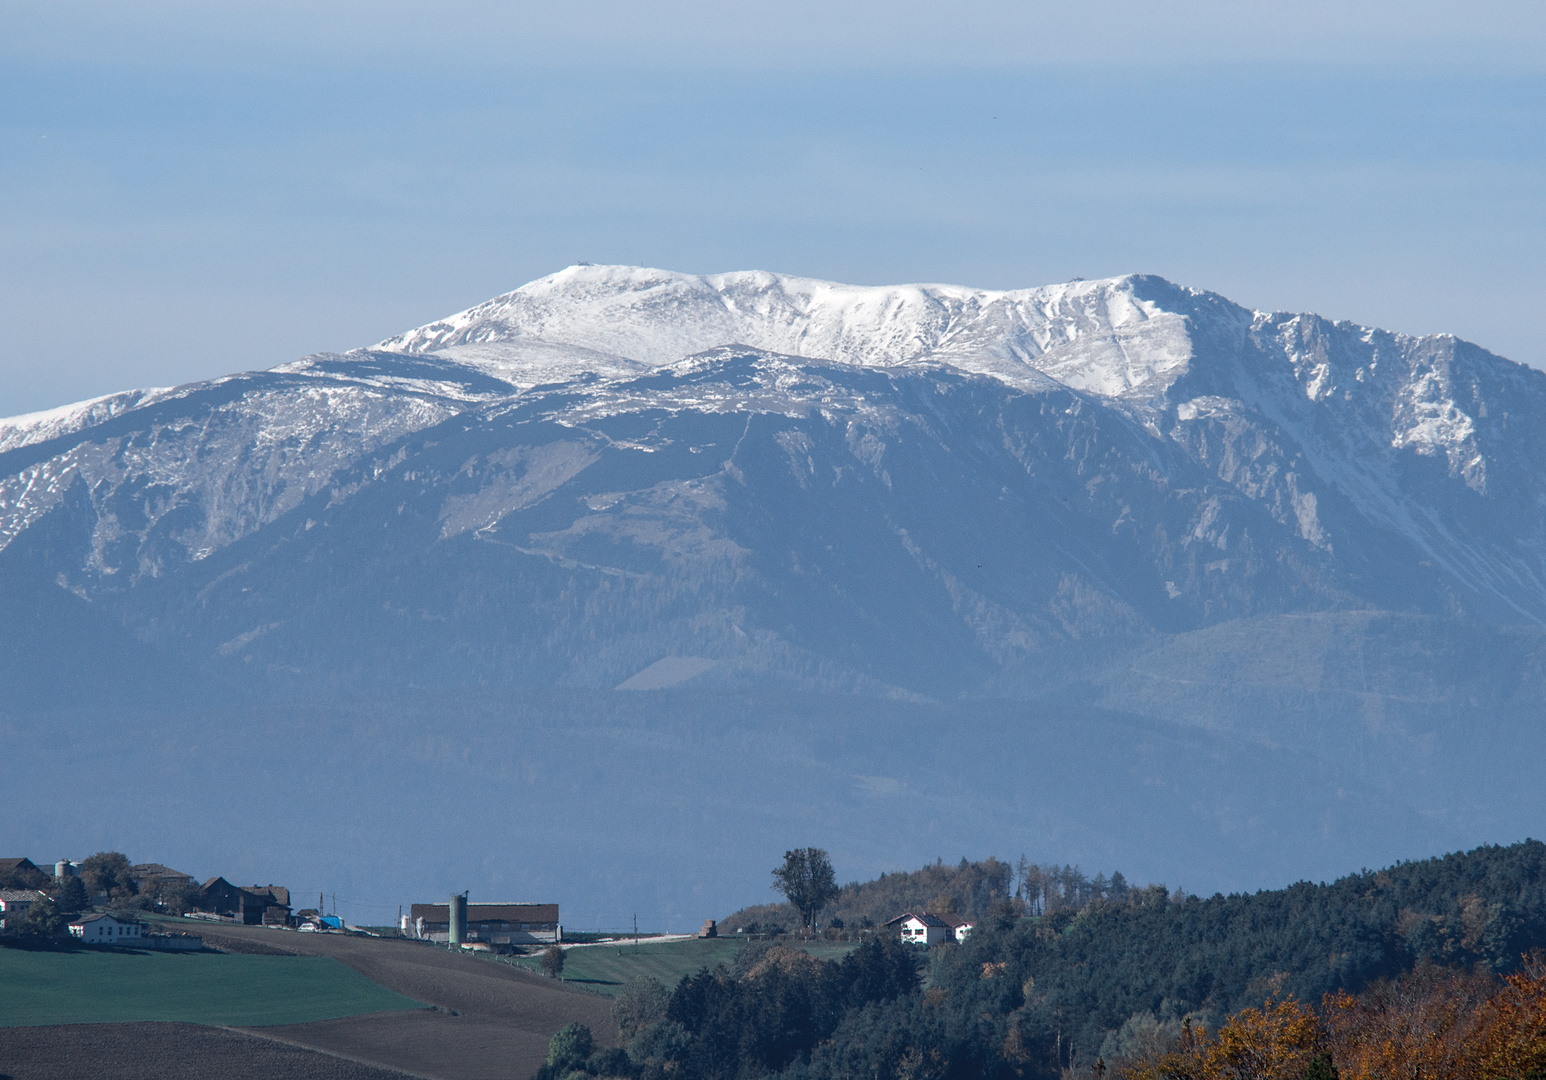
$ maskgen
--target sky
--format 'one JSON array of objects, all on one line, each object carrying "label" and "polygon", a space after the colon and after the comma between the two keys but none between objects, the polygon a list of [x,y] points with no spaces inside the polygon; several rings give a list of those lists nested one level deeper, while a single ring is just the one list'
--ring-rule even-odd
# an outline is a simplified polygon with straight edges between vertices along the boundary
[{"label": "sky", "polygon": [[764,269],[866,284],[929,281],[1005,289],[1132,272],[1155,273],[1266,310],[1307,310],[1409,333],[1452,332],[1519,361],[1546,368],[1546,347],[1537,332],[1546,268],[1546,5],[1534,0],[1243,4],[1186,0],[1076,4],[1024,0],[763,2],[345,3],[57,0],[0,7],[0,417],[134,387],[174,384],[369,344],[579,261],[643,264],[695,272]]}]

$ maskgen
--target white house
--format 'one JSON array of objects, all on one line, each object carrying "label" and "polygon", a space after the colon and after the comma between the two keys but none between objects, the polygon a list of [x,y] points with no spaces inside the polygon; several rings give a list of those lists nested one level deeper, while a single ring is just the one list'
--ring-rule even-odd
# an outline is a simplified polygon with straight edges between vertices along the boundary
[{"label": "white house", "polygon": [[25,889],[0,889],[0,932],[8,930],[14,931],[21,921],[32,904],[42,898],[43,894],[37,890]]},{"label": "white house", "polygon": [[955,916],[940,917],[927,913],[907,912],[887,922],[884,927],[895,928],[903,941],[924,945],[932,945],[940,942],[965,940],[974,927],[974,922]]},{"label": "white house", "polygon": [[938,917],[927,913],[917,913],[909,912],[897,917],[885,924],[887,928],[897,928],[902,941],[925,945],[931,945],[952,939],[949,924]]},{"label": "white house", "polygon": [[109,914],[92,914],[79,917],[68,924],[71,935],[89,944],[117,945],[127,943],[137,943],[143,933],[138,923],[123,921]]}]

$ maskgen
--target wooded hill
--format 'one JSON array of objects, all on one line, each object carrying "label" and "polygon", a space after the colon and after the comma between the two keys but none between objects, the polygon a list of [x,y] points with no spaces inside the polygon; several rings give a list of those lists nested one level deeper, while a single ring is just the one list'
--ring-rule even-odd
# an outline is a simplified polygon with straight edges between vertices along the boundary
[{"label": "wooded hill", "polygon": [[[962,915],[975,920],[985,918],[995,904],[1014,896],[1030,915],[1079,910],[1094,900],[1125,900],[1132,890],[1120,872],[1088,878],[1074,865],[1031,864],[1022,856],[1016,865],[990,858],[947,865],[941,860],[912,872],[884,873],[872,881],[846,884],[837,898],[820,912],[822,925],[853,930],[877,926],[906,911]],[[745,907],[720,922],[721,932],[776,932],[798,928],[802,922],[798,911],[788,902]]]},{"label": "wooded hill", "polygon": [[[1086,900],[1079,909],[1046,903],[1041,915],[1028,915],[1024,897],[998,899],[966,943],[923,951],[885,941],[866,945],[846,969],[810,959],[781,966],[776,978],[722,969],[682,980],[654,1023],[641,1025],[626,1056],[613,1055],[604,1075],[672,1076],[682,1080],[780,1075],[792,1077],[1051,1077],[1097,1060],[1134,1059],[1174,1043],[1188,1020],[1215,1030],[1230,1013],[1274,999],[1318,1003],[1327,992],[1361,992],[1372,983],[1435,965],[1471,970],[1479,979],[1517,970],[1526,951],[1546,946],[1546,843],[1528,841],[1352,874],[1331,884],[1298,883],[1285,889],[1207,898],[1173,895],[1156,886]],[[917,986],[896,972],[897,949],[916,957],[926,976]],[[893,874],[911,886],[928,878]]]}]

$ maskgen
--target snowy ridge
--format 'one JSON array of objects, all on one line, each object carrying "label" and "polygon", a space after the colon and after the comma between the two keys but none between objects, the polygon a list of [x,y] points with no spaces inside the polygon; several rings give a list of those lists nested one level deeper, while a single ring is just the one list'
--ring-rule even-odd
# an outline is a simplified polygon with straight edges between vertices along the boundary
[{"label": "snowy ridge", "polygon": [[[1292,378],[1305,399],[1339,415],[1381,449],[1444,457],[1450,472],[1478,490],[1485,487],[1486,461],[1475,432],[1484,401],[1458,393],[1449,368],[1457,342],[1451,337],[1414,338],[1309,316],[1252,312],[1217,296],[1140,274],[1014,291],[980,290],[951,285],[864,287],[763,272],[692,275],[639,267],[572,266],[465,311],[382,342],[376,349],[438,356],[475,365],[521,388],[588,375],[606,380],[625,378],[719,347],[738,344],[774,353],[874,368],[939,363],[1032,390],[1049,380],[1110,401],[1152,422],[1154,408],[1187,407],[1192,394],[1171,389],[1201,361],[1203,383],[1224,382],[1224,398],[1242,399],[1264,373],[1275,385]],[[1314,429],[1324,425],[1306,413],[1300,418]],[[1493,357],[1501,372],[1518,366]]]},{"label": "snowy ridge", "polygon": [[623,266],[573,266],[452,316],[379,343],[380,350],[452,356],[476,346],[487,363],[505,355],[520,366],[519,346],[569,346],[652,369],[718,346],[741,344],[770,352],[868,367],[938,362],[1021,386],[1041,371],[1074,388],[1108,396],[1156,392],[1183,370],[1190,353],[1183,317],[1142,294],[1155,279],[1133,276],[1015,291],[985,291],[950,285],[856,286],[764,272],[743,272],[702,276]]},{"label": "snowy ridge", "polygon": [[120,392],[52,409],[0,419],[0,454],[20,448],[78,432],[101,423],[143,404],[151,403],[173,392],[170,387]]},{"label": "snowy ridge", "polygon": [[[150,394],[118,414],[184,396],[188,408],[151,421],[136,433],[93,440],[81,413],[60,417],[58,425],[74,424],[88,436],[57,454],[0,478],[0,551],[65,500],[72,491],[81,491],[94,509],[94,521],[80,573],[99,579],[123,572],[154,577],[180,563],[199,560],[264,526],[328,484],[334,472],[384,443],[443,420],[456,412],[451,404],[389,394],[373,388],[319,383],[282,393],[250,392],[210,407],[192,395]],[[24,429],[31,435],[50,429],[47,422]]]},{"label": "snowy ridge", "polygon": [[[892,479],[884,448],[909,431],[961,451],[1007,442],[999,430],[936,431],[938,419],[911,415],[902,402],[982,393],[988,415],[1023,396],[1070,401],[1030,444],[1065,438],[1062,416],[1107,412],[1142,442],[1121,450],[1132,471],[1099,481],[1132,500],[1179,483],[1177,469],[1203,469],[1176,498],[1202,500],[1162,530],[1197,567],[1163,579],[1167,598],[1201,597],[1257,557],[1230,499],[1265,515],[1316,558],[1335,561],[1378,540],[1416,552],[1453,584],[1532,622],[1546,614],[1546,377],[1450,337],[1410,337],[1305,315],[1253,313],[1221,297],[1141,274],[1005,292],[940,285],[863,287],[760,272],[699,276],[635,267],[575,266],[373,347],[167,390],[134,391],[0,422],[0,452],[16,464],[0,476],[0,550],[73,499],[93,522],[79,563],[61,576],[84,587],[163,574],[263,529],[390,444],[459,415],[475,427],[514,409],[588,433],[628,417],[745,414],[852,425],[855,465]],[[532,448],[514,450],[483,491],[463,491],[436,512],[442,539],[492,535],[500,518],[582,476],[601,452],[589,443],[552,459],[541,482],[523,475],[550,457]],[[672,445],[670,437],[607,434],[604,445],[656,453]],[[1050,462],[1022,464],[1032,477],[1092,452],[1069,446]],[[1116,533],[1132,527],[1123,508],[1098,527]],[[811,432],[780,435],[779,447],[807,446]],[[922,566],[949,562],[909,547]],[[686,488],[706,507],[700,478]]]}]

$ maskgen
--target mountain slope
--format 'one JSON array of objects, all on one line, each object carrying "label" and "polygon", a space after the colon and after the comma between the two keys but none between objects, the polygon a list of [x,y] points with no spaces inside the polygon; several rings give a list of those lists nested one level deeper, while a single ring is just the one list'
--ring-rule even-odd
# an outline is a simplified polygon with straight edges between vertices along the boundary
[{"label": "mountain slope", "polygon": [[[1247,768],[1286,807],[1299,787],[1372,800],[1418,855],[1434,843],[1488,838],[1543,808],[1528,779],[1546,649],[1546,377],[1451,337],[1412,338],[1306,316],[1249,312],[1217,296],[1138,276],[1004,293],[940,286],[864,288],[758,273],[698,277],[640,268],[577,266],[372,348],[0,422],[0,608],[13,617],[0,667],[11,714],[75,702],[137,709],[154,695],[237,709],[274,701],[504,688],[512,696],[647,689],[691,715],[720,696],[802,694],[833,733],[860,700],[928,705],[970,728],[986,704],[1167,725],[1202,733],[1223,768]],[[1177,811],[1243,843],[1237,797],[1200,780],[1166,794]],[[1351,851],[1366,842],[1312,814],[1275,843]],[[995,819],[990,803],[968,798],[962,829]],[[822,789],[870,772],[848,756]],[[97,642],[66,663],[70,640]]]}]

